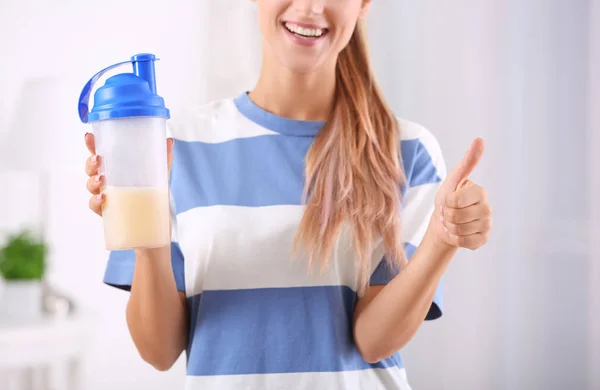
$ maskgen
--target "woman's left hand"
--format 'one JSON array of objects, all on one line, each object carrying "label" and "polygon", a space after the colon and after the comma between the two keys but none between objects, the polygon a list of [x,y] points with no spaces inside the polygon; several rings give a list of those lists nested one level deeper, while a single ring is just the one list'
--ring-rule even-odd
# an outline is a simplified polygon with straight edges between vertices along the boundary
[{"label": "woman's left hand", "polygon": [[483,140],[478,138],[474,141],[461,162],[450,172],[438,191],[435,201],[435,210],[430,222],[429,230],[434,236],[434,242],[453,247],[462,247],[475,250],[487,243],[492,223],[491,208],[488,202],[486,190],[467,178],[479,162],[483,154],[484,148]]}]

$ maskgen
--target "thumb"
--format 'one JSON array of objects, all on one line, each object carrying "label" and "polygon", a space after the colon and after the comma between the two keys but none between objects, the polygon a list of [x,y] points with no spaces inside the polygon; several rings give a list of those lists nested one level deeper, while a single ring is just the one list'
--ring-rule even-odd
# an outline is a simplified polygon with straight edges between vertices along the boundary
[{"label": "thumb", "polygon": [[448,175],[446,179],[451,191],[455,191],[458,187],[472,172],[479,163],[484,153],[484,141],[480,137],[474,140],[461,161]]}]

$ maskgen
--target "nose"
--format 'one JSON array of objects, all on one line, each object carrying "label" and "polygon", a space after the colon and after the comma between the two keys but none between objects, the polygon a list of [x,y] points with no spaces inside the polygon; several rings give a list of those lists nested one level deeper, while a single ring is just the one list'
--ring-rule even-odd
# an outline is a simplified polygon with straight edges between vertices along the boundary
[{"label": "nose", "polygon": [[318,15],[324,12],[324,7],[325,0],[294,0],[293,5],[294,8],[298,13],[302,13],[304,15]]}]

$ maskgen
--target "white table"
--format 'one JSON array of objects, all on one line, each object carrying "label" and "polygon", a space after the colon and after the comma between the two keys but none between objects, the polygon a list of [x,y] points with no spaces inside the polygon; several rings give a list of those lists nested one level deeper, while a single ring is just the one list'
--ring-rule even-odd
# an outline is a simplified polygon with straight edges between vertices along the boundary
[{"label": "white table", "polygon": [[[79,316],[71,318],[41,320],[35,323],[23,324],[0,322],[0,390],[80,390],[80,364],[89,331],[89,322]],[[60,365],[64,367],[65,374],[60,386],[56,380],[53,370]]]}]

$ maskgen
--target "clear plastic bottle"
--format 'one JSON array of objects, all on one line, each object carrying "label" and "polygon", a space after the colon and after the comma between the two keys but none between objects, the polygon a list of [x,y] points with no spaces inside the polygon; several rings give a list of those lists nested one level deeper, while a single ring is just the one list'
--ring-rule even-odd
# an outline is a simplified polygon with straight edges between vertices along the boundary
[{"label": "clear plastic bottle", "polygon": [[[80,97],[79,111],[82,122],[92,124],[97,153],[101,159],[100,174],[104,175],[104,185],[105,202],[102,215],[106,250],[118,250],[159,247],[169,245],[170,237],[168,172],[166,146],[166,121],[171,116],[161,97],[157,95],[154,66],[155,56],[151,54],[140,54],[132,57],[130,61],[114,65],[98,73],[86,85]],[[94,108],[88,114],[88,101],[94,84],[106,71],[127,63],[133,64],[133,73],[118,74],[110,78],[94,93]]]}]

